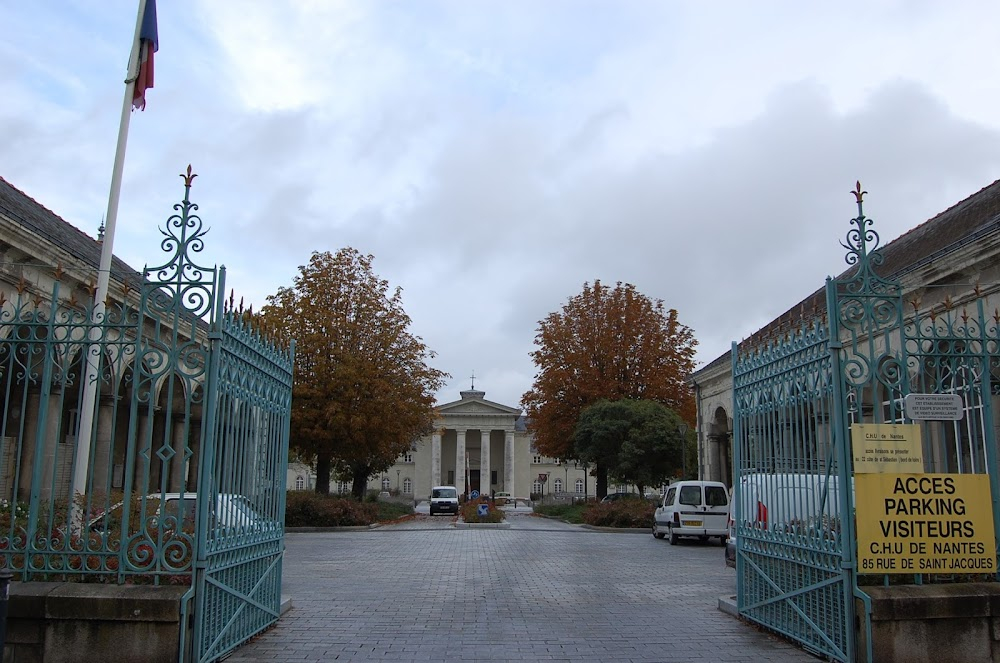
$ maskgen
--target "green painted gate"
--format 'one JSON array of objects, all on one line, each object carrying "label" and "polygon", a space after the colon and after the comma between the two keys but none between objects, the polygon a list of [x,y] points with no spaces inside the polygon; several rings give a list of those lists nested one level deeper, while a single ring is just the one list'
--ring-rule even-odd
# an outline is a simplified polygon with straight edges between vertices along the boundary
[{"label": "green painted gate", "polygon": [[[909,292],[922,292],[927,301],[907,296],[901,282],[876,274],[883,261],[877,233],[864,212],[860,183],[854,192],[859,211],[843,245],[850,270],[812,298],[815,309],[795,326],[771,330],[770,335],[733,348],[734,426],[734,504],[737,538],[737,606],[741,615],[801,643],[808,650],[839,661],[871,660],[871,652],[855,652],[855,597],[866,607],[864,584],[884,584],[887,577],[861,575],[857,569],[850,428],[857,423],[920,423],[923,443],[924,472],[989,473],[996,525],[1000,512],[997,508],[996,444],[992,411],[1000,369],[1000,312],[987,312],[981,287],[910,285]],[[959,421],[913,421],[907,417],[903,399],[910,393],[957,394],[962,398],[963,419]],[[933,574],[903,576],[902,581],[917,584],[938,581]],[[866,611],[859,615],[861,628],[871,629]]]},{"label": "green painted gate", "polygon": [[[279,617],[284,523],[284,505],[294,345],[277,346],[255,330],[253,316],[225,301],[225,267],[200,267],[194,258],[204,247],[205,229],[189,196],[194,174],[187,168],[184,197],[161,230],[167,262],[137,274],[115,265],[124,290],[99,308],[91,304],[61,265],[47,271],[36,263],[19,266],[26,277],[11,296],[0,294],[0,564],[22,581],[74,581],[112,584],[191,585],[183,601],[179,660],[215,661]],[[47,279],[53,285],[47,293],[37,287]]]}]

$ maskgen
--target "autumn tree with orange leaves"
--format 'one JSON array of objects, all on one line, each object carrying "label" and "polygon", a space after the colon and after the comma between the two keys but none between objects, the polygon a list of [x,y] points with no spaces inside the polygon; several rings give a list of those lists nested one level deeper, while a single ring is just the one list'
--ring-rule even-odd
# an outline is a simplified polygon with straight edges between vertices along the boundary
[{"label": "autumn tree with orange leaves", "polygon": [[329,494],[331,468],[344,480],[351,480],[353,496],[362,499],[369,477],[385,470],[422,435],[431,431],[435,417],[434,396],[448,375],[426,364],[436,355],[409,331],[411,321],[403,309],[400,287],[390,292],[388,282],[377,277],[372,270],[373,257],[345,247],[335,254],[314,251],[308,265],[300,266],[292,287],[279,289],[260,314],[265,325],[281,328],[295,340],[295,371],[292,401],[290,445],[306,457],[316,458],[317,492]]},{"label": "autumn tree with orange leaves", "polygon": [[[633,285],[618,283],[611,289],[596,279],[592,286],[586,282],[580,294],[570,298],[560,312],[552,313],[539,323],[535,339],[536,350],[530,353],[538,371],[533,386],[522,398],[537,451],[546,456],[575,461],[581,457],[574,447],[574,432],[583,409],[601,400],[613,401],[627,399],[655,401],[674,411],[692,428],[695,420],[695,400],[686,379],[693,370],[696,340],[691,329],[679,322],[677,310],[665,309],[662,300],[654,300],[636,290]],[[598,497],[606,496],[608,468],[599,463],[596,469]]]}]

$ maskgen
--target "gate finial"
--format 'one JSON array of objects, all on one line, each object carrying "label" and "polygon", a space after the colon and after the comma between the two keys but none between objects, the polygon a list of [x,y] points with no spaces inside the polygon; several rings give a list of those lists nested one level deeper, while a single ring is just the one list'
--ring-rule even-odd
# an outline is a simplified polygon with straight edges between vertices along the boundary
[{"label": "gate finial", "polygon": [[851,192],[855,196],[857,204],[859,205],[859,216],[863,214],[861,207],[863,203],[863,196],[867,194],[867,191],[863,191],[859,180],[857,180],[855,190]]},{"label": "gate finial", "polygon": [[192,186],[193,180],[198,175],[192,172],[192,167],[189,163],[186,170],[186,173],[182,173],[180,176],[184,179],[185,183],[185,188],[189,188]]}]

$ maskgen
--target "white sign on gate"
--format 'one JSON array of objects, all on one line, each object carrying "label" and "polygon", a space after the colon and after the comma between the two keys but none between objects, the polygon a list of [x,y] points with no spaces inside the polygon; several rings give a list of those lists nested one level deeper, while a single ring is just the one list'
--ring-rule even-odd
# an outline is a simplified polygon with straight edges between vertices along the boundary
[{"label": "white sign on gate", "polygon": [[961,396],[957,394],[936,394],[912,393],[905,396],[904,403],[906,416],[914,420],[948,420],[957,421],[963,419],[963,402]]}]

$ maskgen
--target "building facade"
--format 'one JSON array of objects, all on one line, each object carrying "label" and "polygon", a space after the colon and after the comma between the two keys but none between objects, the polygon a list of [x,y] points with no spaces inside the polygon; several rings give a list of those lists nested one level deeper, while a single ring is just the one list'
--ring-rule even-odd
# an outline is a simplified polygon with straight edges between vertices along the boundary
[{"label": "building facade", "polygon": [[[545,496],[572,497],[594,497],[596,489],[596,480],[583,465],[542,456],[534,450],[532,436],[527,431],[520,409],[485,399],[486,392],[472,388],[460,392],[461,399],[437,406],[439,416],[433,433],[422,438],[390,468],[369,480],[369,489],[398,493],[418,501],[428,498],[432,485],[455,485],[462,494],[493,494],[504,491],[515,497]],[[330,492],[350,492],[349,482],[334,482]]]},{"label": "building facade", "polygon": [[[1000,311],[1000,181],[996,181],[880,248],[879,276],[900,282],[913,315],[931,316],[983,306],[986,312]],[[727,352],[692,374],[690,381],[694,390],[697,408],[697,432],[700,478],[733,483],[733,398],[732,353]],[[740,351],[764,346],[775,339],[784,337],[812,321],[824,323],[826,314],[825,287],[820,287],[814,293],[738,344]],[[840,276],[850,274],[850,268]]]}]

